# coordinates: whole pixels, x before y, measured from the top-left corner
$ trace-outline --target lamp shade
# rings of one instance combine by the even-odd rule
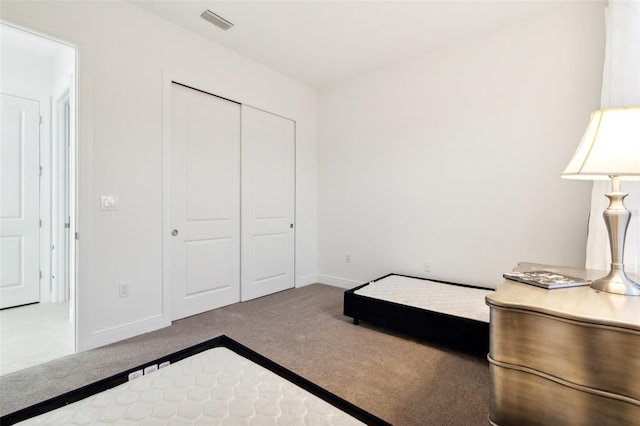
[[[562,178],[577,179],[602,180],[607,179],[611,176],[617,176],[621,180],[640,180],[640,107],[606,109],[593,112],[585,134],[576,152],[561,176]]]

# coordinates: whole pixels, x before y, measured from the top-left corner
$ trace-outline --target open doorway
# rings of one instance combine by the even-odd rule
[[[6,374],[76,352],[75,311],[74,236],[71,232],[75,209],[75,123],[76,51],[75,47],[6,23],[0,23],[0,50],[1,54],[0,83],[2,118],[2,134],[0,154],[0,180],[3,196],[0,200],[0,317],[0,374]]]

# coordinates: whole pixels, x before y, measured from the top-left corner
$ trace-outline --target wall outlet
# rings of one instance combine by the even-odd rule
[[[119,285],[119,297],[128,297],[130,294],[130,283],[128,282],[121,282]]]
[[[351,257],[349,253],[346,253],[345,256],[345,263],[351,263]]]
[[[432,266],[430,261],[425,261],[424,264],[424,272],[429,272],[433,271],[431,269]]]

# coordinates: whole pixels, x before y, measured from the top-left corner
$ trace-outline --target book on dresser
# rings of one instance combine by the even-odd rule
[[[504,273],[503,277],[507,279],[524,283],[548,289],[553,289],[589,285],[592,281],[581,278],[574,277],[550,271],[542,270],[534,270],[536,271],[522,272],[512,272]]]

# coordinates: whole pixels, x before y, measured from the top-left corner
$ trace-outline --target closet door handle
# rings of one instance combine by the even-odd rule
[[[292,224],[290,224],[290,228],[293,229],[294,225]]]
[[[175,229],[171,232],[172,236],[177,236],[179,232],[177,231],[179,230]]]

